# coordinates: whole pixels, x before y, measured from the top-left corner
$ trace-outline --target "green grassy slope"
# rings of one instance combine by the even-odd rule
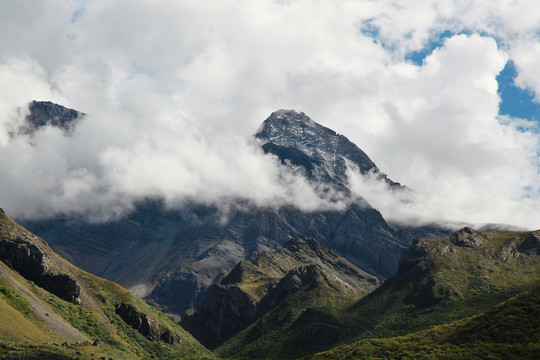
[[[368,295],[351,305],[341,302],[347,298],[327,291],[330,287],[306,288],[288,297],[286,301],[256,321],[216,349],[216,353],[224,356],[258,358],[292,358],[362,339],[375,339],[361,343],[368,348],[366,357],[393,358],[402,353],[413,359],[418,354],[425,357],[458,356],[465,358],[472,354],[490,358],[491,347],[482,352],[482,346],[475,350],[475,343],[467,340],[475,333],[480,333],[479,327],[465,335],[460,335],[465,327],[455,331],[451,342],[436,343],[432,352],[433,340],[445,335],[446,324],[486,312],[498,304],[540,283],[540,232],[517,232],[499,231],[480,233],[465,227],[445,240],[416,239],[401,259],[397,275]],[[527,345],[493,341],[480,339],[493,342],[494,353],[501,355],[505,351],[515,351],[525,358],[535,351],[536,345]],[[238,283],[242,286],[256,283],[262,271],[248,264],[243,264],[243,271],[235,273],[230,277],[241,279]],[[396,339],[396,337],[427,329],[435,325],[441,325],[420,336],[411,335]],[[393,346],[398,346],[398,352],[383,352]],[[464,351],[460,351],[459,335],[464,342]],[[491,330],[484,335],[493,337],[496,332]],[[532,301],[529,295],[522,301]],[[470,324],[482,324],[478,319]],[[503,321],[489,320],[500,325]],[[482,319],[496,319],[491,315]],[[277,266],[268,266],[273,272]],[[537,324],[530,327],[537,330]]]
[[[38,238],[10,220],[2,211],[0,217],[0,246],[18,244],[19,248],[14,247],[20,254],[11,261],[4,259],[0,263],[0,345],[0,358],[4,359],[44,358],[63,355],[67,358],[80,359],[97,359],[101,357],[117,359],[143,359],[214,358],[214,355],[197,342],[193,337],[172,320],[152,307],[144,303],[119,285],[99,278],[78,269],[52,251],[43,240]],[[43,257],[44,271],[73,279],[81,290],[77,301],[68,301],[64,300],[24,277],[17,270],[13,261],[24,261],[25,256],[36,258]],[[118,309],[121,304],[130,304],[137,319],[146,319],[153,332],[145,334],[126,322],[118,313]],[[164,340],[151,335],[169,334]],[[48,284],[49,289],[55,289],[54,284]],[[24,253],[29,249],[34,249],[32,253]]]
[[[338,324],[335,328],[336,317],[339,312],[363,295],[358,293],[347,295],[337,293],[326,286],[317,288],[306,286],[289,296],[284,301],[216,349],[215,353],[223,357],[292,359],[327,348],[339,340],[341,328]]]
[[[343,321],[351,330],[347,339],[396,336],[427,328],[432,325],[446,323],[482,312],[518,293],[534,286],[540,280],[540,258],[534,248],[525,250],[522,245],[529,239],[534,238],[539,232],[500,232],[478,233],[471,229],[463,229],[452,237],[442,240],[417,239],[402,257],[397,275],[342,314]],[[470,239],[470,244],[461,243],[461,237]]]
[[[492,308],[483,314],[457,321],[450,324],[434,326],[428,329],[409,335],[394,338],[362,340],[354,343],[340,346],[328,351],[307,358],[310,359],[487,359],[540,359],[540,285],[536,287]]]
[[[316,296],[302,296],[300,292],[289,297],[286,303],[278,307],[220,346],[215,353],[226,356],[265,358],[292,358],[362,339],[379,338],[391,338],[416,332],[436,325],[445,324],[485,312],[502,302],[537,285],[540,279],[540,232],[516,232],[500,231],[481,233],[465,227],[447,239],[441,240],[416,239],[400,261],[398,274],[371,293],[350,306],[337,303],[345,298],[336,298],[320,289]],[[245,279],[255,279],[257,274],[252,267],[247,267]],[[376,343],[391,344],[381,340],[372,340]]]

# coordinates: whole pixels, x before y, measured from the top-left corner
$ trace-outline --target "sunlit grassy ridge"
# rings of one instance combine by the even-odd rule
[[[349,309],[343,315],[343,321],[354,330],[350,336],[360,338],[396,336],[427,328],[432,325],[446,323],[465,317],[480,313],[514,295],[535,285],[540,275],[540,257],[534,252],[521,252],[517,249],[533,232],[489,232],[470,235],[479,242],[477,247],[457,246],[451,238],[440,240],[419,239],[403,257],[397,276],[385,282],[381,287]]]
[[[213,354],[200,345],[194,338],[171,319],[132,295],[119,285],[99,278],[78,269],[52,251],[44,242],[13,222],[2,213],[0,217],[0,242],[19,242],[24,246],[38,248],[42,253],[46,269],[69,276],[75,280],[80,289],[79,304],[62,299],[23,277],[11,267],[11,262],[0,262],[0,354],[0,358],[14,359],[32,354],[38,358],[46,358],[50,353],[76,359],[95,359],[103,356],[108,359],[145,359],[214,358]],[[121,303],[130,304],[138,315],[146,317],[153,327],[168,331],[178,340],[168,343],[144,336],[136,329],[121,318],[116,312]]]

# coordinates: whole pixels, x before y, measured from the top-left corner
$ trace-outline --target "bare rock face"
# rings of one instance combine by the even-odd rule
[[[538,232],[533,232],[528,236],[518,248],[520,252],[532,253],[536,253],[536,255],[540,255],[540,236]]]
[[[402,256],[399,261],[398,274],[403,274],[409,272],[422,272],[429,269],[431,266],[430,254],[439,250],[431,241],[425,239],[417,238],[416,237],[410,247]]]
[[[465,227],[452,235],[449,240],[454,244],[461,247],[467,247],[471,248],[478,249],[482,248],[486,239],[485,235],[475,230],[468,227]]]
[[[254,297],[237,286],[230,286],[214,284],[210,288],[204,302],[193,315],[186,317],[181,324],[187,330],[206,347],[211,348],[215,347],[243,329],[255,318],[258,306],[258,300]]]
[[[115,311],[122,319],[125,322],[140,333],[140,334],[153,341],[161,341],[170,344],[178,343],[181,341],[180,336],[169,329],[157,324],[156,322],[144,313],[140,311],[134,306],[128,303],[122,302],[116,309]]]
[[[312,288],[317,288],[325,286],[333,282],[327,272],[322,269],[319,265],[314,264],[310,264],[293,269],[286,274],[277,284],[275,284],[261,300],[258,306],[257,316],[259,317],[270,311],[275,307],[282,303],[285,299],[299,291],[302,287],[306,286]],[[339,289],[345,294],[348,289]]]
[[[67,135],[71,134],[77,124],[85,115],[84,113],[47,101],[34,101],[29,104],[29,113],[25,119],[25,124],[19,129],[19,133],[26,134],[31,134],[41,127],[48,126],[56,127],[62,129],[65,133]]]
[[[362,174],[373,172],[394,188],[403,188],[400,184],[392,181],[378,169],[374,162],[359,148],[344,136],[315,122],[303,113],[292,110],[280,110],[273,113],[263,123],[255,137],[263,143],[262,147],[265,152],[275,154],[284,164],[287,160],[293,165],[303,168],[308,178],[320,180],[333,184],[339,189],[344,190],[347,184],[347,160],[356,165]]]
[[[10,221],[2,221],[8,218],[2,210],[0,214],[0,260],[8,264],[13,269],[17,271],[25,278],[32,281],[37,285],[65,300],[74,303],[78,303],[80,294],[80,288],[76,281],[70,276],[46,261],[49,256],[46,252],[46,247],[44,241],[30,234]]]

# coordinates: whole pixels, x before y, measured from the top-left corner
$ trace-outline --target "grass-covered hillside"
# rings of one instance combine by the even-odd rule
[[[434,326],[416,333],[399,337],[363,340],[340,346],[328,351],[307,358],[310,359],[465,359],[540,359],[540,285],[535,287],[495,307],[480,315],[459,320],[450,324]]]
[[[214,356],[177,324],[166,316],[143,302],[115,283],[98,278],[75,267],[52,251],[45,242],[12,221],[0,210],[0,359],[147,359],[214,358]]]
[[[349,330],[346,339],[356,339],[376,337],[387,337],[407,334],[433,325],[446,323],[484,312],[491,307],[521,292],[529,289],[540,282],[540,232],[516,232],[498,231],[481,233],[469,228],[464,228],[445,240],[416,239],[401,259],[397,275],[342,314],[340,319]]]
[[[234,358],[296,358],[363,339],[363,348],[367,346],[366,358],[397,358],[402,355],[413,359],[416,352],[437,358],[438,352],[450,358],[454,355],[466,358],[473,353],[490,358],[490,347],[482,350],[482,346],[475,350],[474,334],[485,334],[478,341],[491,341],[496,351],[515,351],[527,358],[536,347],[534,338],[530,347],[522,342],[507,344],[506,339],[495,341],[497,326],[506,334],[504,324],[494,307],[516,295],[540,285],[540,231],[532,232],[493,231],[481,233],[465,227],[444,240],[416,239],[400,260],[397,275],[386,281],[374,291],[354,302],[343,292],[334,291],[340,287],[327,281],[324,286],[298,286],[296,292],[286,292],[281,301],[270,302],[264,299],[288,276],[279,277],[281,264],[287,264],[289,257],[280,252],[263,254],[255,263],[241,262],[218,288],[226,292],[236,288],[235,298],[245,294],[241,309],[251,306],[252,317],[240,321],[233,307],[220,308],[215,300],[205,309],[221,309],[229,317],[220,325],[240,324],[241,330],[221,343],[214,351],[218,355]],[[537,332],[536,318],[525,312],[515,317]],[[534,301],[537,289],[520,299],[512,301],[526,311],[528,302]],[[452,342],[443,339],[447,329],[453,329]],[[467,318],[487,312],[469,324]],[[397,346],[386,355],[383,351],[390,346]],[[464,348],[463,353],[456,352],[462,341]],[[316,255],[301,251],[307,257]],[[216,292],[214,299],[223,299]],[[337,358],[345,353],[335,352]],[[446,325],[457,321],[457,325]],[[426,330],[419,335],[413,333]]]

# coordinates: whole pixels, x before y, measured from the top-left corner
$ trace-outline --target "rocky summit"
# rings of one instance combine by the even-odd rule
[[[302,112],[297,112],[293,110],[280,110],[271,114],[263,123],[255,136],[260,141],[264,152],[276,155],[282,163],[286,163],[303,168],[307,178],[333,184],[342,189],[346,189],[348,181],[346,174],[349,167],[347,161],[357,167],[362,174],[372,173],[384,180],[395,189],[402,188],[400,184],[393,181],[380,171],[372,160],[359,148],[344,136],[336,133],[336,132],[317,123]]]
[[[307,236],[341,253],[348,261],[369,274],[383,278],[391,277],[396,271],[399,258],[415,236],[443,237],[449,234],[448,230],[436,226],[399,229],[387,223],[381,214],[360,197],[352,197],[347,184],[347,164],[353,164],[363,173],[377,174],[398,191],[403,187],[388,179],[376,166],[365,153],[343,136],[317,123],[302,113],[281,110],[273,113],[263,123],[255,136],[263,150],[290,171],[303,173],[310,182],[320,189],[332,189],[342,197],[350,200],[344,209],[332,210],[303,211],[294,206],[270,207],[257,207],[239,199],[230,200],[225,222],[223,212],[216,206],[194,202],[184,203],[181,208],[167,210],[160,199],[147,199],[137,203],[134,210],[124,218],[115,221],[96,224],[79,217],[61,216],[42,221],[25,221],[24,225],[47,240],[55,250],[75,264],[92,273],[118,282],[149,302],[167,312],[178,316],[200,304],[211,285],[220,281],[243,259],[253,260],[262,252],[280,249],[293,236]],[[72,116],[65,112],[65,122],[69,122]],[[51,122],[43,126],[54,126]]]
[[[85,114],[75,110],[67,108],[61,105],[53,103],[49,101],[32,101],[28,107],[28,114],[26,115],[24,124],[19,128],[18,133],[21,134],[32,134],[39,129],[48,126],[62,129],[66,135],[72,134],[77,124],[84,118]]]

